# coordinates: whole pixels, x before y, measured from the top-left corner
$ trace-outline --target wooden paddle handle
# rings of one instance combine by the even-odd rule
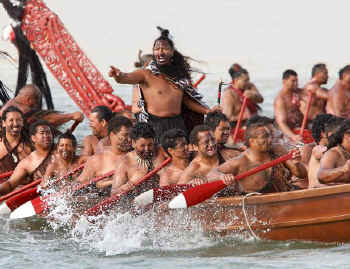
[[[243,115],[245,111],[247,104],[247,97],[244,97],[243,101],[239,115],[239,117],[237,123],[235,127],[234,136],[233,134],[233,139],[234,143],[236,143],[238,138],[238,134],[241,124],[243,117]]]
[[[313,95],[313,93],[309,92],[307,105],[305,114],[303,120],[300,132],[301,137],[305,136],[304,135],[304,131],[306,127],[308,119],[308,117],[311,106]]]
[[[223,81],[221,81],[219,82],[218,93],[217,100],[217,104],[220,105],[221,101],[221,95],[223,83]]]
[[[80,124],[80,121],[75,121],[70,128],[70,132],[73,133],[78,125]]]
[[[207,75],[203,74],[202,75],[193,85],[194,88],[197,88],[200,83],[207,77],[205,76]]]
[[[119,194],[116,194],[104,200],[93,207],[87,210],[85,214],[89,216],[95,215],[93,216],[95,216],[101,213],[106,208],[111,206],[117,202],[121,197],[129,192],[130,191],[125,191]],[[136,186],[140,185],[141,184],[152,177],[164,167],[170,163],[171,162],[171,158],[167,158],[164,162],[162,162],[159,166],[148,173],[138,181],[135,185]]]

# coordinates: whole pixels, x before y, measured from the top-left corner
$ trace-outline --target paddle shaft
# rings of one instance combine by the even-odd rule
[[[235,127],[234,136],[233,134],[233,139],[234,143],[236,143],[238,138],[238,134],[241,124],[243,117],[243,115],[245,111],[247,104],[247,97],[244,97],[243,101],[239,115],[239,117],[237,123]]]
[[[0,179],[6,178],[12,175],[13,171],[14,170],[10,171],[0,174]]]
[[[314,94],[310,92],[308,96],[308,100],[305,114],[303,120],[300,132],[301,137],[305,136],[304,135],[304,131],[306,127],[308,119],[308,117],[311,106],[313,95]]]
[[[221,102],[221,95],[223,83],[223,81],[221,81],[220,80],[218,89],[218,93],[217,102],[219,106]]]
[[[73,133],[78,125],[80,124],[80,121],[75,121],[70,128],[70,132]]]
[[[207,75],[203,74],[202,75],[193,85],[194,88],[197,88],[200,83],[207,77],[205,76]]]
[[[109,198],[108,198],[91,208],[86,211],[86,214],[90,216],[93,215],[98,215],[103,209],[116,203],[123,196],[129,192],[130,190],[123,192],[119,194],[114,195]],[[135,187],[141,184],[152,177],[164,167],[170,163],[171,159],[172,158],[168,158],[163,162],[159,165],[159,166],[148,173],[143,177],[135,184],[134,185]]]

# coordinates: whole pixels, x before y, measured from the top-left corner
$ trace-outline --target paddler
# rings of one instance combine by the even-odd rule
[[[329,91],[329,96],[326,108],[327,113],[329,113],[339,117],[350,118],[350,65],[346,65],[346,66],[342,68],[339,72],[339,80],[335,84]]]
[[[302,140],[301,136],[294,133],[293,129],[301,127],[303,119],[303,114],[300,109],[301,99],[302,90],[298,86],[298,74],[293,70],[289,69],[283,72],[282,79],[282,88],[276,97],[274,101],[274,114],[276,122],[278,126],[286,137],[297,143]]]
[[[0,195],[6,194],[10,192],[20,185],[29,183],[31,180],[35,180],[43,177],[45,173],[47,167],[52,160],[53,156],[53,133],[51,125],[47,121],[39,120],[30,125],[29,132],[30,137],[32,142],[34,146],[34,151],[29,155],[25,158],[19,162],[13,173],[9,179],[0,185]]]
[[[215,111],[207,114],[206,118],[204,123],[212,129],[216,142],[218,152],[220,152],[221,156],[226,160],[230,159],[234,157],[235,157],[241,153],[241,151],[236,148],[228,147],[226,144],[228,140],[231,133],[231,128],[230,123],[225,114],[219,111]]]
[[[114,116],[108,123],[108,135],[111,146],[107,149],[100,153],[92,156],[88,159],[83,170],[82,174],[78,177],[77,182],[82,183],[88,182],[90,180],[95,177],[98,177],[116,169],[121,162],[125,155],[132,150],[131,145],[130,133],[132,126],[132,122],[128,118],[120,116]],[[112,178],[108,178],[104,180],[96,183],[97,188],[102,189],[110,187],[112,183]],[[107,191],[109,195],[110,188]]]
[[[250,177],[235,181],[234,176],[249,170],[262,164],[278,158],[277,154],[273,151],[271,135],[267,127],[259,124],[253,124],[246,127],[245,141],[247,148],[242,154],[237,157],[226,162],[218,167],[213,169],[207,176],[208,181],[213,181],[221,179],[233,189],[236,194],[243,194],[253,192],[267,193],[272,192],[280,192],[292,190],[293,188],[289,182],[292,173],[299,177],[306,177],[306,169],[300,162],[300,152],[296,151],[293,157],[293,159],[258,173]]]
[[[21,110],[14,106],[9,106],[2,114],[2,131],[0,145],[0,173],[14,170],[19,162],[27,156],[32,152],[32,146],[29,140],[29,136],[24,131],[24,116]]]
[[[188,139],[186,135],[183,130],[177,129],[171,129],[163,134],[160,140],[162,146],[165,151],[172,159],[169,165],[164,168],[160,171],[160,185],[161,187],[173,184],[177,184],[182,174],[189,164],[189,160],[190,154],[188,150]]]
[[[117,168],[115,167],[116,171],[113,178],[111,195],[120,193],[134,189],[136,183],[144,176],[158,166],[164,161],[164,154],[161,153],[160,149],[155,141],[155,133],[152,127],[147,123],[136,123],[132,128],[130,136],[132,141],[132,147],[135,149],[127,154],[121,161]],[[146,185],[142,188],[141,192],[159,186],[159,181],[154,177],[151,179],[147,180]]]
[[[328,147],[328,151],[323,154],[320,164],[320,168],[318,172],[318,178],[321,183],[325,184],[343,182],[350,183],[350,120],[348,119],[343,121],[339,128],[332,137],[329,142]]]
[[[313,66],[311,74],[313,78],[306,84],[302,90],[300,104],[300,110],[305,116],[308,101],[310,92],[312,95],[312,100],[310,108],[308,115],[308,121],[311,122],[316,116],[320,114],[324,114],[326,110],[326,105],[328,98],[328,89],[321,86],[328,83],[328,70],[325,64],[320,63]]]
[[[71,113],[60,113],[56,111],[50,110],[42,110],[40,105],[41,101],[41,93],[37,86],[29,84],[20,89],[17,96],[10,100],[2,107],[0,111],[0,116],[5,111],[8,106],[14,106],[20,109],[23,113],[27,123],[29,124],[41,119],[49,122],[52,126],[57,127],[69,121],[76,121],[81,122],[84,118],[83,114],[79,111]]]
[[[249,75],[248,71],[242,68],[238,68],[231,67],[229,70],[232,80],[232,84],[226,88],[223,95],[222,102],[223,112],[231,123],[231,127],[235,127],[237,122],[243,101],[244,97],[248,98],[247,99],[247,106],[244,112],[243,117],[243,122],[252,116],[258,113],[259,107],[257,104],[262,103],[264,100],[262,96],[254,85],[250,81]]]
[[[196,156],[182,174],[178,184],[201,184],[207,182],[206,176],[213,168],[217,167],[225,162],[225,160],[221,154],[217,149],[217,145],[212,128],[206,125],[197,125],[192,131],[190,135],[190,142],[193,146],[193,149],[197,152]]]
[[[109,72],[109,76],[114,78],[118,83],[135,85],[138,84],[141,97],[139,103],[141,111],[137,117],[139,122],[148,122],[153,128],[155,132],[157,141],[166,130],[177,128],[183,130],[187,133],[183,116],[187,114],[182,115],[182,104],[191,110],[204,115],[211,111],[202,100],[202,96],[192,87],[190,70],[190,66],[187,62],[186,58],[176,49],[173,42],[169,37],[169,31],[157,27],[161,32],[161,36],[154,41],[153,48],[153,60],[144,69],[140,69],[130,73],[123,73],[117,68],[112,66]]]
[[[83,140],[83,145],[82,156],[88,157],[95,154],[98,142],[108,135],[108,122],[112,117],[112,111],[106,106],[100,105],[102,106],[97,106],[91,110],[89,117],[90,128],[92,129],[92,134],[87,136]]]
[[[61,178],[68,173],[73,170],[81,164],[80,158],[76,154],[77,145],[77,141],[74,135],[73,135],[68,131],[62,134],[58,137],[58,141],[56,147],[56,153],[55,157],[52,162],[48,165],[43,179],[40,184],[41,188],[46,188],[50,187],[52,182],[56,180]],[[64,182],[57,182],[61,185],[65,185]],[[71,182],[72,178],[69,179]]]

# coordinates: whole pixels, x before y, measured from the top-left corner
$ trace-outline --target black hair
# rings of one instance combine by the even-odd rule
[[[52,125],[48,122],[44,120],[39,120],[37,121],[36,121],[29,126],[29,135],[30,137],[36,134],[37,130],[37,127],[42,126],[47,126],[49,127],[52,134],[53,134],[53,130]]]
[[[69,131],[66,131],[66,132],[60,135],[59,134],[58,140],[58,144],[60,140],[63,139],[68,139],[72,141],[72,144],[75,149],[77,146],[77,140],[75,136]]]
[[[137,140],[140,138],[155,138],[155,134],[154,130],[150,124],[143,122],[137,122],[132,128],[130,136],[132,140],[136,141]]]
[[[298,76],[296,72],[295,71],[291,69],[288,69],[284,71],[282,75],[282,79],[284,80],[287,79],[292,76]]]
[[[180,138],[185,138],[187,143],[188,141],[188,139],[185,132],[183,130],[179,129],[170,129],[163,134],[160,139],[160,142],[164,150],[170,155],[169,151],[168,153],[168,148],[170,148],[174,149],[177,145],[177,140]]]
[[[127,118],[123,116],[116,116],[112,117],[108,122],[108,133],[109,135],[112,131],[115,134],[119,132],[123,126],[127,128],[131,128],[132,126],[132,122]]]
[[[16,112],[20,114],[23,120],[25,119],[24,116],[23,112],[17,107],[15,106],[10,106],[8,107],[3,111],[2,116],[2,121],[6,121],[7,115],[8,113],[12,112]]]
[[[339,75],[339,79],[343,79],[344,72],[345,73],[349,73],[350,69],[350,65],[348,65],[344,66],[341,70],[340,68]]]
[[[326,134],[330,132],[335,133],[336,131],[340,126],[345,119],[341,117],[338,117],[334,116],[334,117],[327,121],[325,125],[325,130]]]
[[[198,146],[199,141],[198,134],[198,133],[206,131],[210,131],[212,130],[208,125],[204,125],[204,124],[202,125],[198,125],[194,127],[190,134],[189,139],[191,144]]]
[[[229,121],[225,114],[219,111],[212,111],[214,112],[209,112],[206,116],[204,123],[204,124],[208,126],[214,131],[220,123],[222,121],[227,122]]]
[[[112,117],[112,112],[107,106],[101,105],[93,108],[90,113],[97,113],[97,117],[99,121],[100,121],[104,120],[108,122]]]
[[[228,72],[233,80],[234,77],[236,72],[240,71],[242,68],[239,64],[235,63],[231,65],[228,71]]]
[[[325,130],[326,123],[335,118],[336,117],[330,114],[318,114],[312,122],[312,127],[311,129],[312,133],[312,137],[318,145],[321,139],[321,133],[326,131]]]
[[[347,119],[343,121],[335,133],[329,137],[328,149],[329,149],[338,145],[342,143],[343,142],[344,134],[346,133],[350,133],[350,119]]]
[[[255,115],[251,117],[247,120],[246,124],[247,127],[253,124],[261,123],[262,125],[260,126],[264,126],[275,123],[274,122],[274,120],[270,118],[265,116]]]
[[[322,63],[317,63],[319,64],[316,64],[313,66],[311,74],[313,78],[317,73],[321,72],[325,72],[323,71],[327,70],[326,64]]]
[[[247,75],[249,74],[247,70],[242,68],[241,69],[233,73],[231,77],[232,77],[232,80],[239,78],[243,75]]]
[[[155,60],[153,55],[153,59],[155,63],[161,72],[167,75],[171,78],[177,80],[183,79],[187,79],[191,80],[191,69],[186,57],[179,52],[175,47],[174,43],[169,37],[169,30],[165,29],[162,28],[158,26],[157,28],[161,33],[160,37],[158,37],[154,42],[153,47],[153,49],[157,42],[158,41],[167,41],[169,45],[174,51],[171,64],[166,66],[159,66]]]

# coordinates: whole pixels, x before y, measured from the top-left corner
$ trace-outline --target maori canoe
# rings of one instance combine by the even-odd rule
[[[191,218],[200,222],[206,232],[216,235],[241,234],[271,240],[295,240],[329,242],[350,242],[350,184],[344,184],[315,189],[300,190],[289,192],[266,194],[262,195],[242,196],[212,199],[208,201],[190,209]]]

